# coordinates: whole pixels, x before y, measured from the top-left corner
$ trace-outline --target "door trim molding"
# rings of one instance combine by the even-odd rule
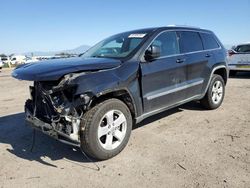
[[[150,117],[151,116],[159,113],[170,109],[181,105],[194,100],[197,99],[201,98],[200,97],[200,95],[196,95],[194,96],[189,98],[181,101],[173,105],[160,108],[146,113],[136,118],[136,123],[138,123],[145,119],[146,118]]]
[[[197,78],[199,79],[195,79],[188,82],[184,82],[179,84],[176,84],[173,88],[173,86],[168,87],[148,93],[145,97],[147,100],[152,100],[159,97],[163,97],[162,96],[177,92],[182,90],[187,89],[191,87],[196,86],[202,84],[203,84],[204,80],[201,78]]]

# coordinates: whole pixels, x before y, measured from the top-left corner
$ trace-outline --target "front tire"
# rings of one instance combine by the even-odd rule
[[[81,140],[81,148],[90,156],[96,159],[101,160],[105,160],[113,157],[119,153],[124,149],[128,142],[131,133],[132,125],[132,117],[130,111],[127,106],[121,101],[117,99],[109,99],[97,105],[85,113],[83,119],[81,123],[81,130],[80,134]]]
[[[211,81],[206,94],[204,98],[201,101],[201,103],[205,108],[210,110],[218,108],[221,105],[224,98],[225,92],[225,83],[223,79],[220,75],[214,74],[212,77]]]

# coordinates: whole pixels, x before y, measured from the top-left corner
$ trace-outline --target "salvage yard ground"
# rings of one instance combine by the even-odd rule
[[[28,88],[29,83],[13,79],[10,75],[11,70],[5,69],[0,72],[0,187],[102,187],[228,187],[250,188],[250,73],[241,73],[236,77],[230,78],[227,86],[225,99],[221,108],[213,111],[203,110],[198,103],[193,102],[149,118],[135,127],[133,131],[128,145],[122,153],[108,161],[96,162],[101,171],[97,171],[95,166],[84,157],[78,149],[58,142],[41,133],[37,133],[34,151],[30,153],[30,148],[32,140],[32,131],[29,127],[25,126],[23,108],[25,99],[29,97]]]

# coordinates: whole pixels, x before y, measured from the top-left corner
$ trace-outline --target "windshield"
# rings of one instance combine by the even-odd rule
[[[123,58],[129,56],[142,42],[145,38],[148,33],[144,31],[145,32],[139,33],[141,32],[132,32],[122,33],[108,38],[100,42],[83,54],[82,57],[94,57],[119,58]]]

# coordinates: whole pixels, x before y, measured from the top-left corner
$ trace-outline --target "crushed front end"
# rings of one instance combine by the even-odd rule
[[[60,82],[56,81],[35,81],[33,86],[30,86],[30,90],[31,98],[27,100],[25,106],[26,122],[34,128],[41,130],[45,134],[49,135],[62,142],[77,146],[80,146],[80,137],[79,135],[81,118],[86,108],[86,103],[89,98],[84,95],[80,96],[76,96],[74,95],[77,88],[77,84],[70,83],[69,78],[65,77]]]

